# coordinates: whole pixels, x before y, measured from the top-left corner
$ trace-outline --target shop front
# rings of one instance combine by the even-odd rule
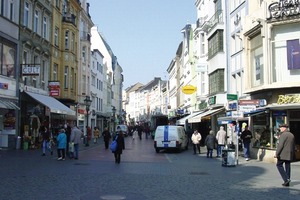
[[[17,105],[17,101],[14,99],[0,98],[0,99],[0,148],[7,148],[11,146],[10,144],[10,140],[14,140],[17,134],[17,112],[20,108]]]
[[[69,118],[72,117],[75,119],[76,112],[66,106],[54,98],[45,94],[44,94],[25,91],[21,93],[21,129],[20,127],[21,133],[20,135],[23,139],[23,148],[27,148],[26,147],[28,143],[28,148],[39,148],[40,144],[40,128],[43,126],[47,128],[51,133],[54,138],[57,134],[59,128],[64,126]]]

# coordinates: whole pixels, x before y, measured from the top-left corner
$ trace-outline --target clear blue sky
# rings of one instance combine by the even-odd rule
[[[123,69],[124,81],[124,89],[138,82],[146,84],[156,77],[160,77],[165,80],[168,79],[167,69],[171,61],[175,56],[179,44],[183,38],[181,31],[188,23],[196,23],[196,13],[195,0],[87,0],[90,4],[90,14],[94,24],[98,26],[98,30],[103,34],[118,60],[118,62]]]

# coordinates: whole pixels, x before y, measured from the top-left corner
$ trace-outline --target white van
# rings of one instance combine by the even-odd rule
[[[154,140],[154,148],[158,154],[160,150],[165,149],[175,149],[179,151],[188,149],[188,138],[183,127],[181,126],[169,125],[165,125],[163,126],[159,126],[156,128]]]

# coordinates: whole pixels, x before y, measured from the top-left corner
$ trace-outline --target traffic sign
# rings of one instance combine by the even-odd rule
[[[227,94],[227,100],[237,100],[238,98],[236,94]]]

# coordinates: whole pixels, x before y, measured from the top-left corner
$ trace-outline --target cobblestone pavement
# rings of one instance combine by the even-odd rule
[[[162,152],[157,154],[154,149],[152,139],[133,140],[129,136],[126,140],[126,149],[123,154],[120,164],[115,164],[113,155],[109,150],[105,150],[101,139],[98,144],[92,144],[88,147],[80,146],[79,160],[56,161],[56,152],[51,156],[41,156],[41,150],[0,150],[0,200],[93,200],[110,199],[149,200],[218,199],[258,199],[270,200],[283,199],[300,199],[300,162],[292,163],[292,181],[290,187],[283,187],[281,179],[274,163],[267,163],[254,160],[246,161],[242,158],[239,159],[239,165],[232,167],[222,167],[220,158],[206,158],[205,148],[201,148],[203,153],[194,155],[191,146],[188,151],[179,152]]]

